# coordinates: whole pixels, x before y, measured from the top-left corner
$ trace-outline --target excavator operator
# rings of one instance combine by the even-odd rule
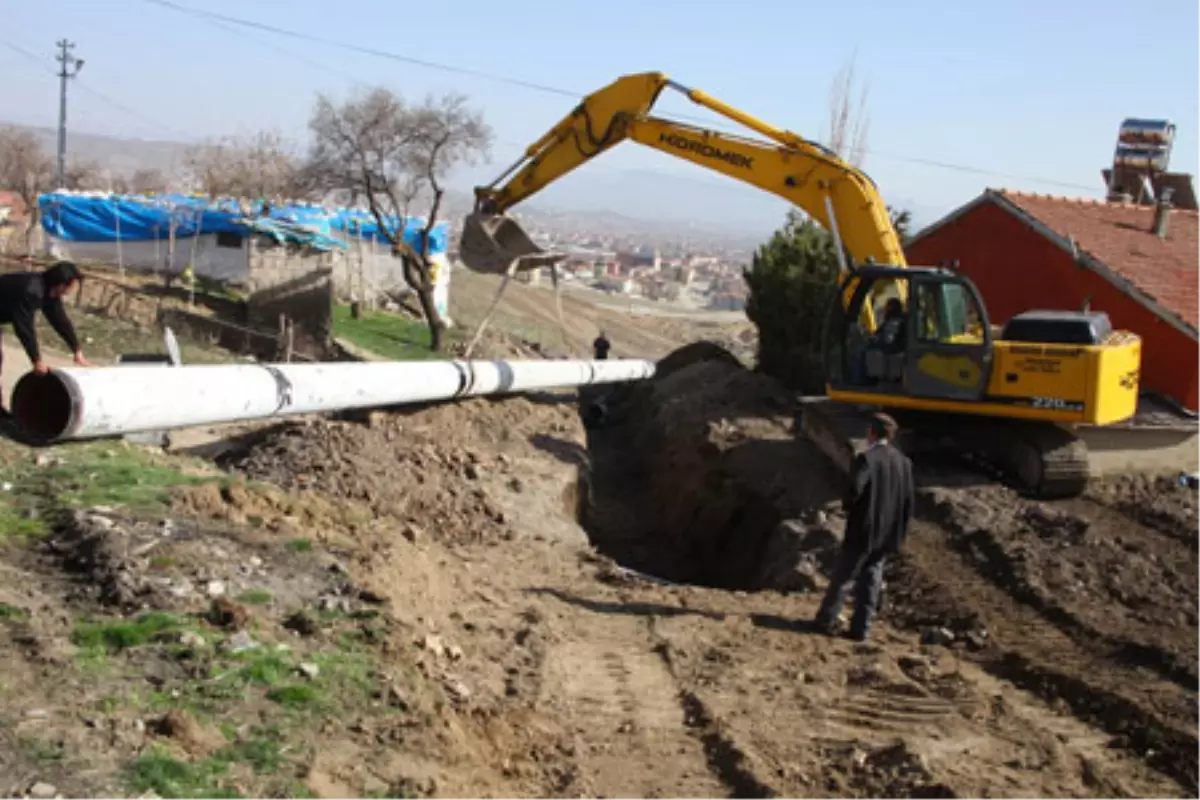
[[[886,304],[884,318],[873,338],[873,345],[889,355],[901,353],[905,349],[906,339],[906,322],[904,305],[900,299],[891,297]]]

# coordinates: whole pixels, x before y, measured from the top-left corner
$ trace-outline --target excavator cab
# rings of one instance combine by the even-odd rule
[[[867,265],[849,273],[825,321],[824,344],[826,375],[831,397],[840,393],[900,396],[948,401],[980,401],[985,395],[993,363],[992,334],[986,310],[976,286],[964,275],[940,268],[903,268]],[[870,306],[878,323],[874,330],[865,330],[866,306]],[[845,291],[854,280],[858,281],[847,301]]]

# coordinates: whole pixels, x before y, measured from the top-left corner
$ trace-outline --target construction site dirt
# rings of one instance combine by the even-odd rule
[[[207,790],[261,795],[376,796],[1196,796],[1197,788],[1197,494],[1165,480],[1137,477],[1098,483],[1081,499],[1039,504],[946,463],[919,463],[920,516],[903,554],[889,568],[881,621],[866,644],[807,632],[841,534],[841,478],[796,431],[794,398],[714,345],[699,344],[671,353],[652,382],[584,393],[494,399],[274,425],[224,447],[215,480],[190,479],[173,490],[168,508],[153,518],[95,508],[61,518],[48,544],[4,551],[0,607],[13,608],[0,649],[0,790],[24,794],[38,781],[68,795],[170,794],[145,766],[160,746]],[[197,633],[110,651],[104,668],[78,660],[87,643],[73,619],[149,613],[191,619]],[[289,746],[272,761],[261,754],[267,728]],[[280,698],[300,699],[302,684],[318,699],[279,715]],[[53,450],[13,458],[59,458]],[[212,467],[188,459],[197,476]]]

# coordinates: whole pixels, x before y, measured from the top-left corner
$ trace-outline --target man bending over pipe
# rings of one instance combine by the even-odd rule
[[[36,327],[36,313],[40,308],[49,323],[74,354],[74,363],[80,366],[90,366],[82,352],[76,333],[62,301],[63,297],[78,286],[83,278],[76,266],[69,261],[61,261],[42,272],[25,272],[0,275],[0,325],[10,323],[30,360],[34,371],[39,374],[45,374],[50,370],[41,357]],[[8,416],[0,396],[0,417]],[[3,350],[0,345],[0,363]]]

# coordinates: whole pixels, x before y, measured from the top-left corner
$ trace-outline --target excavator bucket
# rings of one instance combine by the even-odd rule
[[[475,272],[490,274],[504,274],[516,260],[520,260],[520,268],[527,269],[553,265],[562,260],[565,255],[545,251],[534,242],[515,220],[502,214],[472,213],[465,218],[460,244],[460,258],[467,268]]]

